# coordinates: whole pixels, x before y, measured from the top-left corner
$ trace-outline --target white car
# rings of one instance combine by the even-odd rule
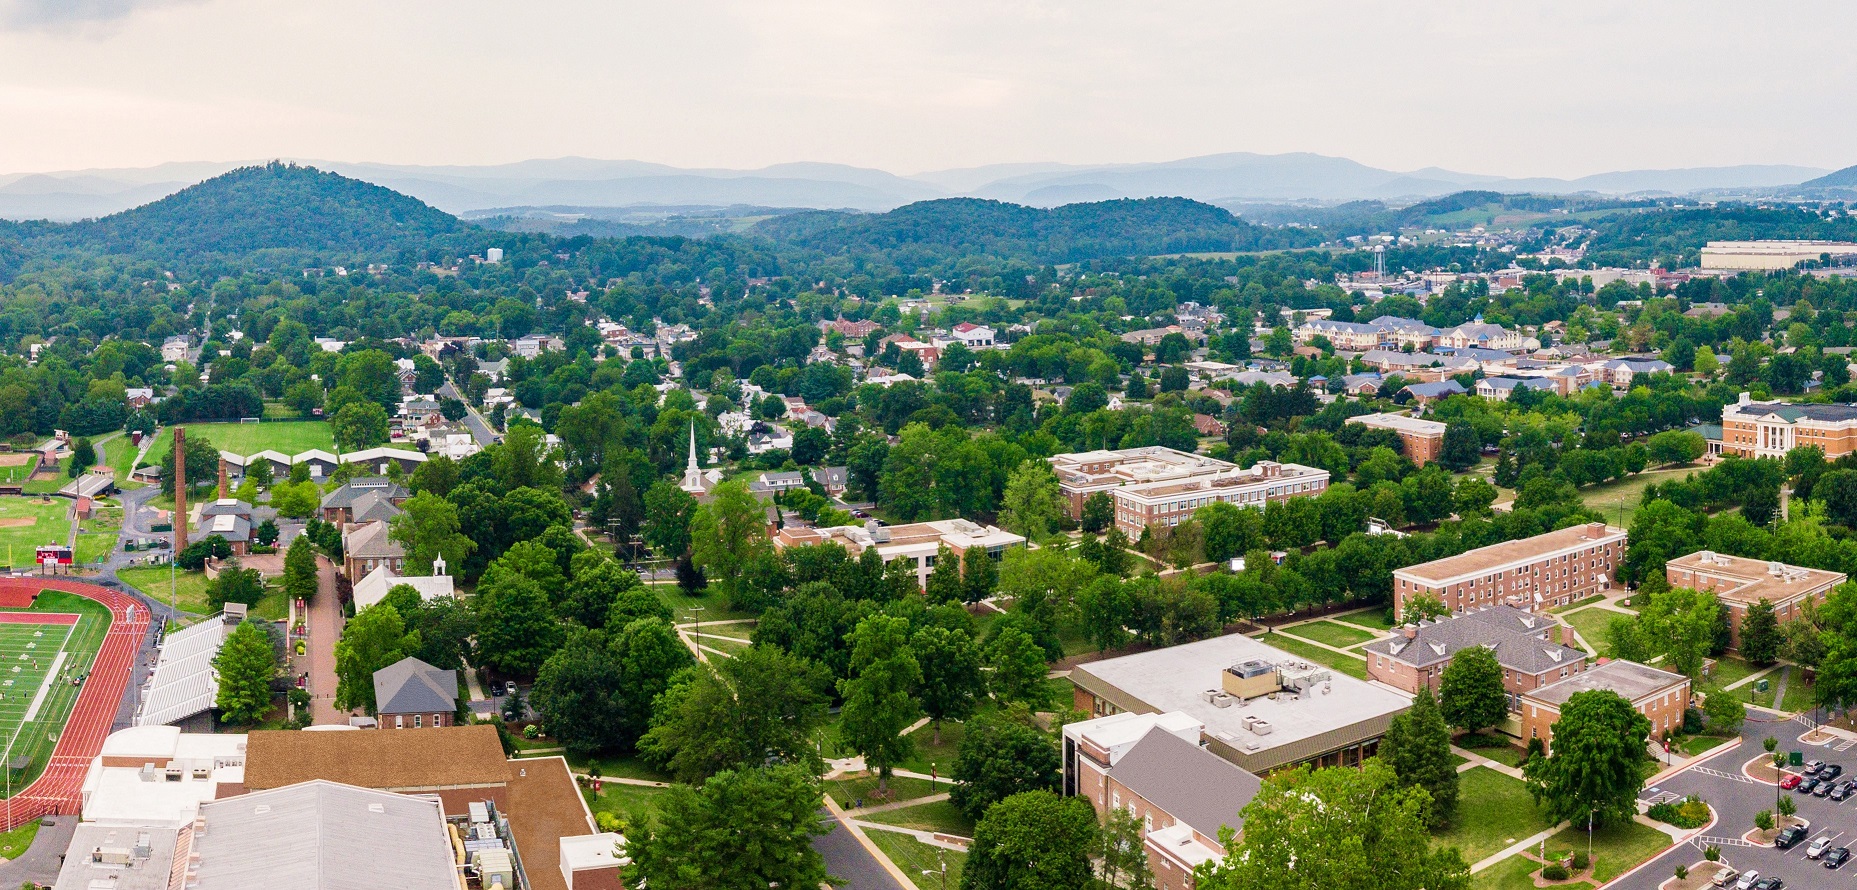
[[[1759,880],[1760,874],[1756,871],[1751,870],[1743,873],[1735,885],[1735,890],[1751,890],[1753,884]]]
[[[1821,837],[1812,842],[1807,849],[1805,855],[1807,859],[1818,860],[1829,848],[1831,842],[1829,838]]]

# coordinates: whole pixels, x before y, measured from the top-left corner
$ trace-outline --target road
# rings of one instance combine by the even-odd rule
[[[338,679],[336,674],[334,649],[342,629],[342,610],[336,582],[336,567],[325,557],[318,553],[318,590],[308,609],[308,655],[309,689],[312,699],[312,722],[316,725],[346,725],[350,715],[336,708],[335,701]]]
[[[439,389],[438,394],[444,398],[456,399],[465,404],[467,412],[462,422],[471,433],[479,446],[486,448],[498,442],[498,437],[481,415],[469,404],[448,377],[446,381]]]
[[[875,857],[871,855],[844,824],[828,816],[831,826],[831,832],[813,839],[813,847],[822,854],[829,875],[844,882],[836,886],[852,890],[905,890]]]

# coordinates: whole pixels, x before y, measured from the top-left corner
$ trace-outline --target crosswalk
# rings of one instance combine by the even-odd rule
[[[1705,766],[1691,767],[1690,772],[1750,784],[1763,784],[1738,772],[1732,773]]]
[[[1766,845],[1756,844],[1739,837],[1728,837],[1699,835],[1690,839],[1689,843],[1705,851],[1709,846],[1722,847],[1757,847]]]
[[[1836,752],[1843,752],[1857,745],[1857,739],[1845,739],[1831,749]]]

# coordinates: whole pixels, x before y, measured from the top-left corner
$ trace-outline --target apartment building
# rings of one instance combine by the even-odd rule
[[[1438,689],[1442,672],[1459,650],[1484,645],[1493,651],[1503,670],[1504,687],[1515,707],[1515,697],[1577,674],[1586,668],[1585,652],[1574,647],[1573,629],[1551,618],[1502,604],[1434,621],[1422,621],[1401,627],[1395,637],[1376,641],[1364,647],[1370,678],[1414,694],[1421,688]]]
[[[1817,260],[1826,255],[1839,257],[1857,254],[1857,244],[1845,242],[1802,240],[1759,240],[1755,241],[1710,241],[1701,249],[1700,264],[1703,269],[1737,270],[1762,270],[1775,271],[1793,268],[1803,261]]]
[[[1133,538],[1149,525],[1172,526],[1191,516],[1194,510],[1218,500],[1262,509],[1267,502],[1317,494],[1328,487],[1329,472],[1299,464],[1262,461],[1247,469],[1205,456],[1157,446],[1140,448],[1060,454],[1049,458],[1073,517],[1080,515],[1084,499],[1098,492],[1108,492],[1115,505],[1115,524]]]
[[[1846,574],[1770,561],[1745,558],[1712,551],[1700,551],[1666,562],[1666,578],[1672,586],[1713,592],[1727,615],[1731,632],[1731,649],[1739,650],[1741,643],[1741,625],[1748,608],[1763,600],[1773,607],[1776,620],[1782,625],[1798,617],[1807,602],[1822,602],[1831,590],[1848,580]]]
[[[962,558],[969,549],[980,548],[997,560],[1008,548],[1025,546],[1026,538],[993,526],[984,526],[962,519],[884,526],[872,521],[862,526],[845,526],[822,528],[782,528],[772,538],[777,549],[833,542],[845,547],[854,559],[868,548],[876,548],[884,563],[897,559],[911,560],[921,586],[926,587],[928,577],[935,567],[941,546],[947,546],[956,558]]]
[[[1690,680],[1683,675],[1624,660],[1612,660],[1545,687],[1520,695],[1523,741],[1539,738],[1551,749],[1553,724],[1558,721],[1561,709],[1573,695],[1586,691],[1605,690],[1618,694],[1649,720],[1652,739],[1662,739],[1681,727],[1691,690]]]
[[[1472,322],[1442,331],[1437,338],[1438,345],[1459,348],[1470,347],[1506,351],[1523,349],[1525,339],[1520,332],[1483,322],[1480,317]]]
[[[1357,424],[1367,428],[1388,430],[1397,434],[1402,442],[1406,456],[1417,465],[1422,466],[1437,459],[1442,449],[1442,441],[1447,427],[1446,423],[1416,418],[1401,414],[1377,413],[1349,418],[1348,423]]]
[[[1194,869],[1202,863],[1222,858],[1227,852],[1219,837],[1223,827],[1242,834],[1243,821],[1239,813],[1262,787],[1259,777],[1215,756],[1197,743],[1204,725],[1185,713],[1153,714],[1123,713],[1067,725],[1064,729],[1064,795],[1086,797],[1103,817],[1118,809],[1142,821],[1144,841],[1156,890],[1192,890]]]
[[[1504,603],[1530,612],[1565,604],[1609,588],[1625,553],[1626,530],[1599,523],[1587,523],[1527,538],[1499,543],[1394,571],[1395,609],[1402,614],[1408,601],[1419,596],[1435,597],[1454,613]]]
[[[1518,389],[1531,389],[1548,392],[1561,393],[1561,386],[1552,379],[1541,377],[1486,377],[1476,381],[1476,393],[1487,401],[1507,401]]]
[[[1813,445],[1819,447],[1828,459],[1836,459],[1857,449],[1857,404],[1797,404],[1777,400],[1756,402],[1744,391],[1736,403],[1724,407],[1722,418],[1722,452],[1745,457],[1782,457],[1795,446]]]
[[[1298,343],[1305,343],[1319,336],[1327,338],[1336,349],[1352,351],[1365,351],[1377,348],[1387,341],[1386,332],[1373,324],[1338,321],[1330,319],[1315,319],[1307,321],[1295,329],[1294,334]]]

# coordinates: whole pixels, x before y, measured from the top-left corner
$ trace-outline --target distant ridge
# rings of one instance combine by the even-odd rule
[[[1836,171],[1824,176],[1804,182],[1800,184],[1801,189],[1824,188],[1857,188],[1857,164]]]

